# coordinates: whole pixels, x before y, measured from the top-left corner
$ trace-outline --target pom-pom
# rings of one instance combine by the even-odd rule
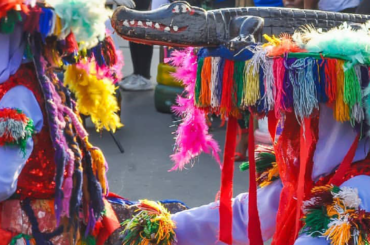
[[[169,245],[176,241],[176,235],[174,231],[176,227],[174,221],[172,221],[170,213],[166,210],[162,204],[152,201],[145,200],[141,200],[137,206],[139,213],[130,220],[126,220],[123,224],[125,226],[124,235],[124,239],[123,244],[132,245],[130,244],[145,245],[150,244]]]
[[[370,213],[360,209],[361,198],[359,198],[357,189],[346,187],[339,188],[339,187],[327,185],[313,188],[311,192],[311,198],[304,202],[303,208],[304,216],[303,220],[305,224],[302,231],[307,234],[314,237],[321,236],[332,242],[330,243],[334,245],[351,244],[367,244],[362,242],[363,241],[368,239],[370,234],[369,226],[370,222]]]
[[[98,42],[103,40],[105,36],[106,30],[105,22],[106,22],[111,14],[110,11],[105,8],[105,1],[97,0],[49,0],[48,3],[53,6],[58,16],[63,19],[64,26],[62,32],[69,29],[75,34],[77,42],[81,43],[81,48],[87,47],[88,48],[95,46]]]
[[[22,111],[15,109],[8,108],[0,109],[0,146],[10,146],[14,145],[19,147],[23,154],[25,155],[25,151],[27,144],[27,140],[32,137],[35,132],[35,130],[32,119],[28,118]]]

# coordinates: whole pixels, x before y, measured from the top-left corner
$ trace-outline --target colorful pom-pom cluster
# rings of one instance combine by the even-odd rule
[[[357,245],[368,244],[370,237],[370,213],[360,208],[361,200],[358,195],[357,189],[346,187],[341,188],[334,186],[323,186],[313,188],[310,199],[304,202],[303,208],[304,216],[303,220],[305,224],[302,232],[314,237],[322,236],[330,240],[332,245],[352,244]]]
[[[32,119],[28,118],[22,111],[16,109],[8,108],[2,108],[0,111],[0,146],[18,146],[24,154],[27,144],[27,140],[32,137],[35,132],[35,130]]]
[[[123,232],[124,236],[123,244],[128,245],[146,245],[150,244],[167,245],[173,244],[176,240],[176,235],[174,229],[176,228],[175,224],[171,219],[170,213],[166,210],[164,206],[158,202],[151,201],[145,200],[141,200],[137,206],[138,210],[137,209],[138,214],[131,219],[125,221],[122,225],[126,226]]]

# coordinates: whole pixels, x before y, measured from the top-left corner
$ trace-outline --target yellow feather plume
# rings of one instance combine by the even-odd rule
[[[75,94],[77,101],[77,110],[84,115],[90,116],[93,123],[94,123],[98,132],[104,128],[107,130],[115,132],[117,128],[122,127],[119,116],[115,113],[120,110],[115,97],[115,92],[116,88],[112,82],[108,78],[100,79],[96,78],[94,65],[88,65],[89,73],[86,69],[78,68],[75,64],[67,66],[64,78],[64,85],[69,87],[70,90]]]

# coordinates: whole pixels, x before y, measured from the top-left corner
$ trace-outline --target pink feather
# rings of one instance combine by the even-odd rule
[[[178,105],[173,107],[173,111],[183,119],[176,132],[176,152],[171,157],[175,164],[170,171],[181,169],[181,170],[195,158],[203,152],[208,154],[212,154],[216,161],[221,165],[219,155],[220,149],[218,144],[208,132],[208,126],[206,122],[206,116],[205,112],[196,107],[194,101],[195,86],[197,67],[197,57],[193,52],[193,48],[189,48],[183,51],[174,51],[171,58],[167,59],[166,61],[177,67],[177,71],[171,75],[176,79],[182,81],[185,87],[186,97],[179,96],[177,100]]]

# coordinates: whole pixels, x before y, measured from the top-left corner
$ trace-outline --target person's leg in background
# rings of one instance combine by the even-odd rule
[[[213,6],[214,9],[224,8],[228,8],[235,7],[235,0],[215,0]]]
[[[369,15],[370,13],[370,0],[362,0],[362,1],[358,7],[356,11],[357,14],[364,14]]]
[[[154,88],[153,84],[150,80],[151,76],[150,74],[150,70],[153,53],[153,46],[129,42],[130,49],[134,72],[124,80],[121,86],[124,90],[150,90]],[[136,6],[136,10],[147,10],[150,8],[151,0],[134,0]]]

